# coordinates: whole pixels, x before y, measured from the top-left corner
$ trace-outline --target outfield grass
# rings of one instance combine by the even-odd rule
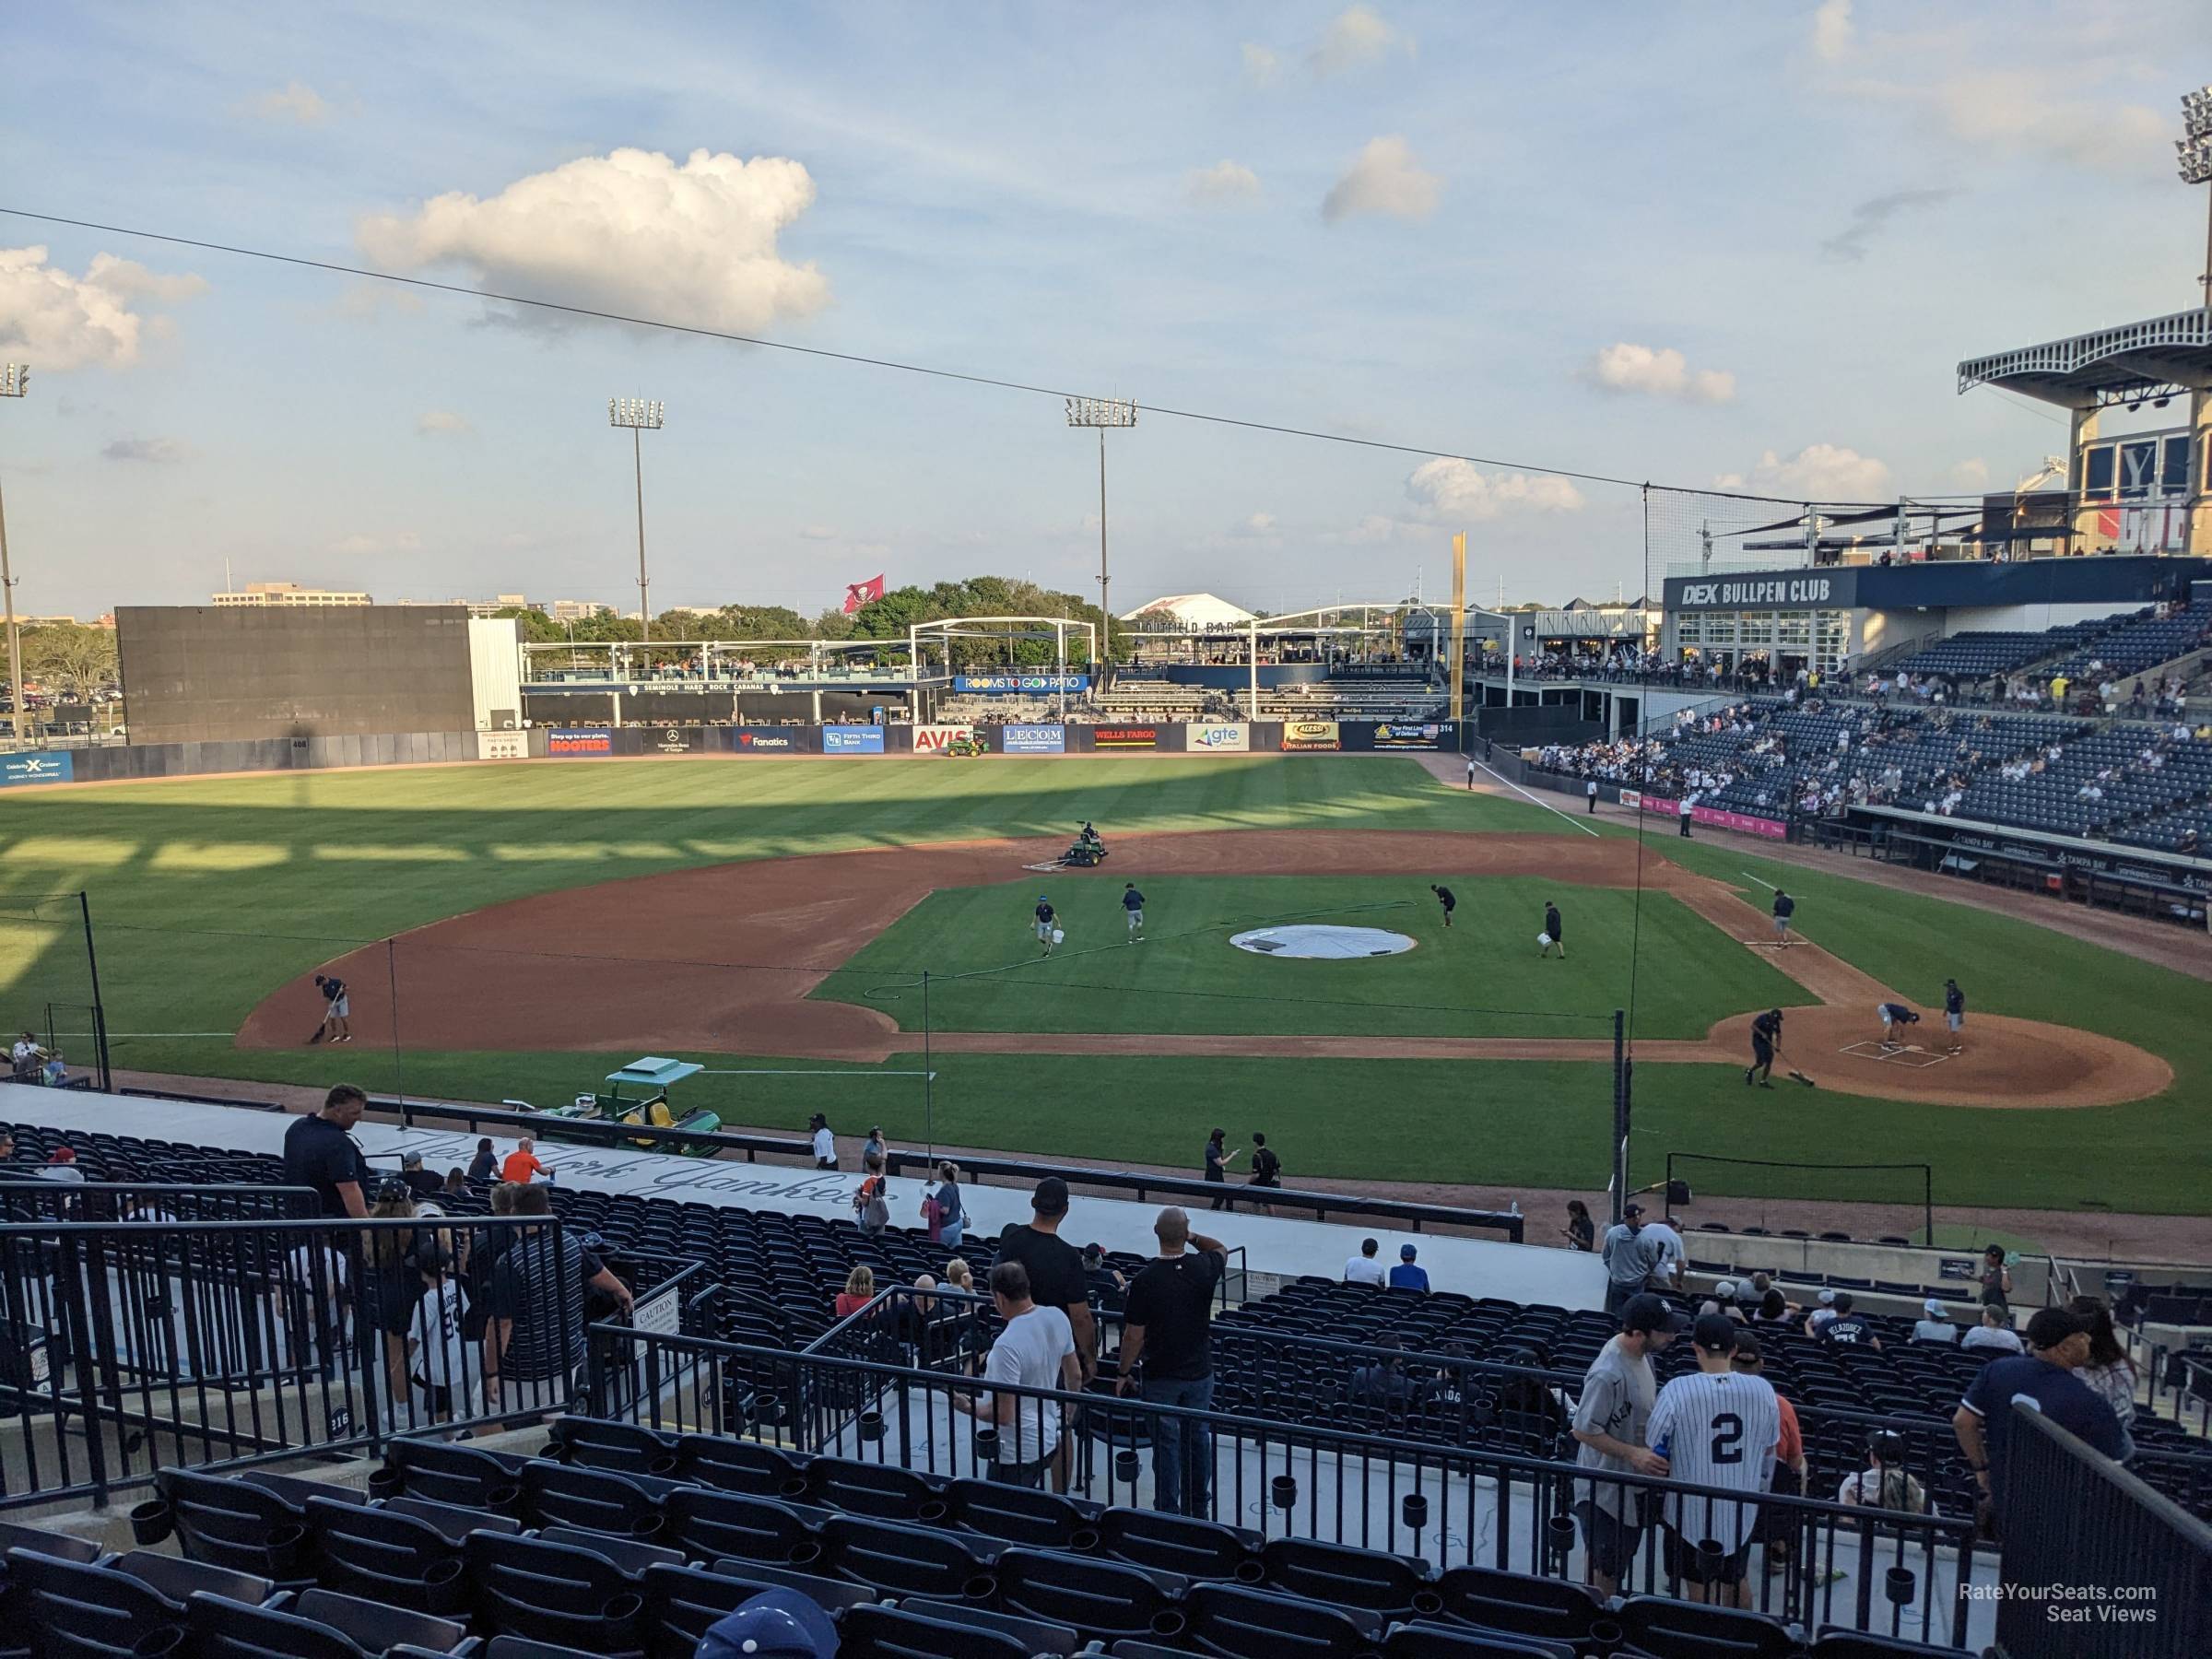
[[[608,1069],[607,1054],[236,1050],[227,1036],[268,991],[360,942],[495,901],[688,865],[983,835],[1063,835],[1088,816],[1112,835],[1131,830],[1307,827],[1570,832],[1537,806],[1441,787],[1410,759],[1321,757],[1173,759],[1113,757],[1044,761],[606,761],[282,775],[0,795],[0,1025],[30,1024],[45,1003],[86,1000],[82,938],[58,903],[24,921],[36,899],[88,888],[99,927],[100,971],[114,1030],[227,1034],[121,1039],[119,1065],[216,1077],[321,1084],[341,1079],[461,1099],[562,1100]],[[1653,850],[1759,895],[1749,877],[1788,882],[1805,934],[1906,994],[1928,999],[1955,972],[1978,1008],[2097,1029],[2144,1045],[2173,1064],[2177,1084],[2160,1099],[2118,1108],[1994,1112],[1797,1092],[1747,1096],[1734,1068],[1651,1065],[1637,1072],[1636,1180],[1657,1180],[1667,1147],[1751,1158],[1931,1160],[1941,1203],[2208,1213],[2212,1159],[2212,986],[2008,918],[1788,868],[1721,844],[1659,835]],[[1294,1177],[1406,1178],[1594,1188],[1605,1180],[1611,1080],[1604,1065],[1179,1059],[1129,1056],[939,1055],[930,1115],[913,1078],[701,1078],[698,1096],[737,1122],[798,1126],[818,1107],[842,1128],[872,1119],[911,1144],[930,1127],[947,1143],[1193,1166],[1206,1127],[1266,1128]],[[1669,997],[1694,998],[1712,964],[1685,955],[1647,904],[1637,995],[1648,1021]],[[1575,892],[1572,972],[1597,975],[1625,966],[1626,947],[1601,950],[1595,892]],[[1526,896],[1499,902],[1500,941],[1535,927],[1512,921]],[[1500,976],[1472,975],[1488,1006]],[[1747,1174],[1739,1191],[1786,1190]]]
[[[1471,877],[1433,874],[1397,877],[1147,877],[1147,939],[1131,945],[1120,901],[1122,884],[1082,878],[941,889],[914,908],[827,981],[815,995],[881,1008],[911,1032],[923,1027],[916,970],[931,971],[931,1027],[945,1030],[1163,1033],[1323,1033],[1605,1039],[1630,999],[1636,896],[1629,890],[1574,887],[1536,877]],[[1645,895],[1641,947],[1679,967],[1637,987],[1639,1037],[1701,1039],[1719,1019],[1759,1007],[1813,1001],[1798,984],[1666,894]],[[1231,933],[1294,919],[1385,928],[1413,937],[1416,948],[1398,956],[1347,961],[1278,960],[1231,947]],[[1538,959],[1535,943],[1547,898],[1560,901],[1573,956]],[[1041,957],[1030,927],[1040,888],[1053,898],[1067,939],[1051,958]],[[1448,880],[1460,905],[1448,930],[1430,884]]]

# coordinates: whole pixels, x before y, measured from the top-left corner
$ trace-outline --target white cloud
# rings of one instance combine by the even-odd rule
[[[1328,76],[1377,63],[1399,47],[1411,53],[1413,41],[1365,4],[1354,4],[1334,18],[1308,59],[1310,67],[1316,76]]]
[[[386,537],[357,532],[330,544],[329,552],[350,557],[364,557],[392,553],[418,551],[423,545],[419,533],[406,529]]]
[[[465,434],[474,430],[466,417],[454,412],[443,410],[431,410],[424,413],[418,418],[417,429],[418,435]]]
[[[164,465],[180,463],[189,458],[194,452],[182,441],[165,437],[116,439],[105,445],[101,452],[103,458],[113,461],[147,463]]]
[[[2015,155],[2038,156],[2101,172],[2123,173],[2162,171],[2169,159],[2169,118],[2140,104],[2100,105],[2067,96],[2065,77],[2024,69],[1980,71],[1953,76],[1934,91],[1931,106],[1951,135],[1973,147]]]
[[[136,361],[143,338],[162,333],[167,320],[135,312],[129,301],[173,302],[188,299],[206,288],[204,279],[193,275],[167,276],[152,272],[137,263],[103,253],[95,255],[81,278],[49,264],[46,246],[0,249],[0,347],[27,359],[38,369],[55,372],[92,363],[110,368],[124,368]]]
[[[1892,498],[1890,468],[1884,463],[1843,446],[1816,442],[1786,460],[1770,448],[1748,474],[1730,473],[1715,478],[1716,488],[1766,494],[1779,500],[1871,503]]]
[[[1813,34],[1814,49],[1819,57],[1832,62],[1844,56],[1851,47],[1853,34],[1853,0],[1821,0],[1814,14]]]
[[[484,288],[699,326],[749,332],[818,311],[829,300],[829,282],[813,265],[794,265],[779,256],[776,239],[815,201],[815,183],[801,162],[770,156],[746,159],[697,149],[680,165],[665,154],[624,147],[523,178],[488,200],[457,191],[434,197],[411,215],[369,217],[358,228],[359,243],[375,262],[403,270],[457,264]],[[559,326],[552,315],[524,308],[518,321]]]
[[[1207,168],[1192,170],[1185,179],[1185,197],[1192,206],[1206,207],[1232,206],[1257,197],[1261,193],[1260,179],[1249,166],[1225,159]]]
[[[1691,402],[1723,403],[1734,400],[1736,381],[1730,371],[1712,370],[1691,371],[1682,352],[1672,347],[1657,348],[1628,342],[1617,342],[1599,350],[1582,373],[1592,383],[1608,392],[1665,397]]]
[[[1273,87],[1280,79],[1281,62],[1278,54],[1272,49],[1263,44],[1245,42],[1241,49],[1243,74],[1248,84],[1257,88]]]
[[[1514,473],[1486,475],[1471,463],[1460,458],[1436,458],[1421,464],[1406,480],[1406,493],[1427,515],[1454,522],[1487,521],[1512,513],[1557,513],[1581,511],[1585,501],[1571,480],[1552,476]]]
[[[1990,475],[1988,464],[1980,457],[1972,457],[1955,464],[1949,470],[1949,479],[1955,487],[1963,490],[1979,491],[1986,487]]]
[[[301,125],[317,125],[328,118],[331,110],[326,101],[312,88],[298,80],[291,80],[281,89],[264,92],[239,106],[241,112],[263,120],[287,122]]]
[[[824,541],[836,539],[837,533],[832,527],[819,524],[810,524],[800,527],[797,533],[802,539]]]
[[[1271,535],[1276,531],[1277,523],[1274,515],[1262,512],[1251,514],[1245,522],[1245,529],[1252,534],[1262,535]]]
[[[1421,171],[1403,136],[1388,135],[1372,138],[1328,192],[1322,205],[1322,217],[1330,223],[1353,215],[1378,214],[1411,219],[1423,218],[1434,210],[1442,182],[1438,175]]]

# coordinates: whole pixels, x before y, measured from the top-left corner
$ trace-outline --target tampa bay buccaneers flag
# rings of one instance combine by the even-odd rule
[[[867,604],[882,598],[885,593],[885,576],[879,573],[877,577],[849,585],[842,609],[844,614],[851,615]]]

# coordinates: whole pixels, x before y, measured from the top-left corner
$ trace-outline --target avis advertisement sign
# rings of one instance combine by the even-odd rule
[[[762,730],[740,727],[735,732],[734,751],[737,753],[757,753],[787,754],[794,752],[796,746],[790,733],[774,730]]]
[[[0,756],[0,786],[65,782],[73,779],[73,757],[68,751],[44,751]]]
[[[1065,727],[1058,724],[1010,724],[1000,728],[1002,752],[1008,754],[1059,754],[1065,752]]]
[[[610,755],[612,751],[611,731],[601,728],[570,728],[556,727],[548,729],[547,755]]]
[[[1186,744],[1189,750],[1219,753],[1242,753],[1250,750],[1250,727],[1243,724],[1194,724],[1186,728]]]
[[[1094,746],[1100,749],[1150,749],[1159,747],[1159,731],[1155,725],[1101,725],[1095,728],[1093,736]]]
[[[830,725],[822,728],[824,752],[830,754],[881,754],[885,753],[884,732],[881,727],[873,725]]]
[[[1335,721],[1288,721],[1284,724],[1280,745],[1283,750],[1336,750],[1342,747],[1339,723]]]
[[[973,727],[968,724],[918,724],[913,727],[913,750],[918,753],[943,753],[958,741],[972,736]]]

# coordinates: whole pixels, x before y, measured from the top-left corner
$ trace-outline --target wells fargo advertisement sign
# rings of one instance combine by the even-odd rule
[[[1149,749],[1158,747],[1159,731],[1155,725],[1100,725],[1095,728],[1093,737],[1095,747],[1100,749]]]
[[[1283,726],[1280,745],[1283,750],[1336,750],[1342,747],[1338,721],[1287,721]]]

